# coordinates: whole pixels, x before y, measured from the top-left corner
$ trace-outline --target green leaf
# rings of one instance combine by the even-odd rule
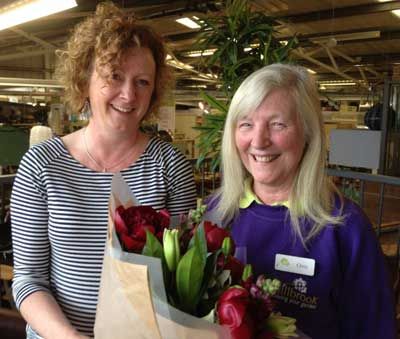
[[[180,304],[180,309],[194,315],[199,298],[199,294],[203,278],[203,271],[204,267],[201,254],[197,246],[192,246],[181,259],[178,265],[176,273],[176,283]]]
[[[203,224],[201,224],[197,226],[197,227],[193,237],[192,238],[189,243],[188,248],[197,247],[199,254],[200,252],[203,267],[205,266],[207,257],[207,243]]]
[[[142,251],[142,254],[147,256],[156,257],[162,259],[163,259],[163,248],[160,242],[151,232],[146,229],[146,242],[144,247]]]
[[[211,96],[205,92],[201,90],[200,93],[201,98],[207,102],[211,107],[217,110],[222,113],[227,113],[228,111],[228,107],[224,102],[217,99]]]
[[[213,253],[207,257],[206,263],[204,271],[204,275],[202,284],[200,292],[200,296],[204,295],[204,294],[207,290],[210,281],[213,277],[215,272],[215,268],[217,263],[218,256],[220,255],[221,251],[222,250],[218,250]]]

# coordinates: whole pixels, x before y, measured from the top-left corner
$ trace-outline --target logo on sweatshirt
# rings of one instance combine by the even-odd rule
[[[318,306],[319,297],[307,294],[308,290],[307,283],[308,282],[301,277],[297,277],[299,278],[294,279],[292,283],[283,283],[277,293],[274,297],[279,300],[287,304],[295,305],[303,309],[316,309]]]
[[[300,277],[300,278],[294,280],[293,283],[293,288],[302,293],[307,293],[307,282]]]

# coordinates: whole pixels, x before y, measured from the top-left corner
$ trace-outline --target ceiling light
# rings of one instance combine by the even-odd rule
[[[75,0],[65,0],[61,1],[49,0],[21,0],[4,7],[0,8],[0,30],[8,28],[52,14],[68,9],[78,6]]]
[[[341,81],[336,81],[338,82],[333,81],[331,82],[326,82],[322,83],[322,82],[319,83],[321,87],[324,86],[355,86],[356,84],[356,82],[348,81],[349,82]]]
[[[317,73],[313,70],[309,68],[307,68],[307,71],[311,74],[315,74]]]
[[[400,10],[398,9],[396,10],[392,10],[391,12],[398,17],[400,17]]]
[[[183,18],[176,19],[176,23],[177,22],[183,25],[192,29],[197,29],[201,27],[195,22],[191,19],[187,17],[183,17]]]

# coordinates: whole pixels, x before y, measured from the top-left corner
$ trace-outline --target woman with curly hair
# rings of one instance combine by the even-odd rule
[[[55,137],[32,147],[26,154],[21,162],[13,188],[11,205],[14,260],[14,275],[13,292],[16,303],[28,324],[27,332],[28,338],[81,338],[93,336],[93,331],[107,229],[108,203],[113,173],[120,172],[141,204],[150,205],[158,210],[165,208],[173,215],[184,213],[195,206],[196,194],[194,180],[190,165],[182,154],[168,143],[156,138],[151,138],[139,131],[140,124],[151,113],[155,111],[169,76],[165,60],[166,54],[161,38],[148,27],[137,24],[133,18],[111,3],[101,3],[94,14],[78,24],[68,42],[66,50],[60,53],[58,72],[65,86],[65,98],[71,110],[90,112],[89,124],[82,129],[62,137]]]

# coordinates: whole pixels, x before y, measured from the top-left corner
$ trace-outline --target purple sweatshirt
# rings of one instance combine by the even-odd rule
[[[294,237],[287,214],[287,208],[281,206],[273,207],[253,202],[247,209],[241,209],[232,226],[233,237],[238,247],[245,247],[247,252],[247,263],[252,264],[255,274],[265,274],[278,279],[283,283],[277,295],[278,304],[277,308],[282,314],[296,318],[298,328],[313,339],[396,339],[396,332],[394,300],[385,261],[370,222],[358,206],[349,200],[345,200],[344,211],[344,224],[336,227],[326,226],[308,245],[308,251],[304,248],[300,241]],[[315,259],[315,272],[313,276],[296,273],[289,273],[275,269],[275,258],[277,253],[305,258]],[[310,223],[306,222],[302,224],[306,230]]]

